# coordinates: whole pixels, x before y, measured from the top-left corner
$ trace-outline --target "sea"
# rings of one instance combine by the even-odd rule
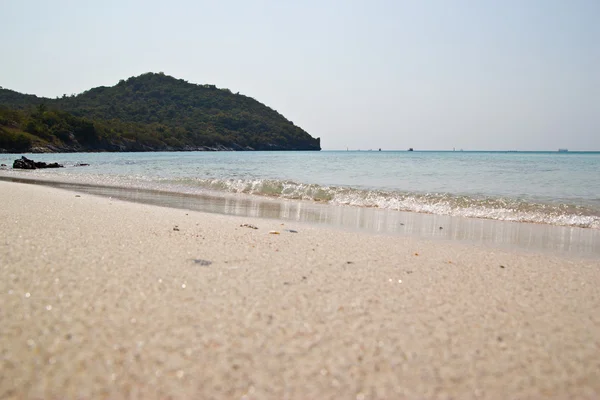
[[[528,235],[584,237],[585,244],[574,251],[600,253],[600,152],[501,152],[469,151],[321,151],[317,152],[179,152],[23,154],[37,161],[62,163],[66,168],[29,171],[11,169],[12,162],[22,154],[0,154],[0,164],[8,165],[0,171],[1,179],[34,181],[132,200],[211,212],[325,223],[387,233],[399,233],[417,230],[436,233],[424,236],[452,236],[450,226],[459,226],[463,230],[482,225],[476,231],[488,229],[515,231],[515,224],[530,224]],[[490,229],[483,221],[496,221],[502,224]],[[550,243],[547,247],[565,246],[564,242]],[[547,227],[564,227],[547,234]]]

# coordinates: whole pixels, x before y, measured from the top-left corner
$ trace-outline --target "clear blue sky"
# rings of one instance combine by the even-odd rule
[[[574,150],[600,150],[600,0],[467,0],[323,1],[179,0],[101,0],[0,0],[1,21],[0,28],[0,85],[17,91],[52,97],[80,92],[98,86],[112,86],[121,79],[147,72],[161,72],[196,83],[208,83],[246,94],[272,107],[320,140],[324,149],[407,149],[440,149],[555,150],[561,146]]]

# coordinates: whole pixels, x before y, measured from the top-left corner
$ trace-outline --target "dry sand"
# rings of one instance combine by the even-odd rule
[[[454,398],[459,399],[600,398],[600,261],[559,258],[555,256],[502,251],[454,242],[365,234],[271,220],[216,215],[125,202],[46,187],[0,182],[0,398],[59,399],[133,398],[138,399],[421,399]],[[258,226],[258,230],[239,226],[246,223]]]

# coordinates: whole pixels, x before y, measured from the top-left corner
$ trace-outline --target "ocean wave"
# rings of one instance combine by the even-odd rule
[[[58,173],[44,170],[35,174],[35,178],[76,182],[94,186],[134,188],[192,194],[204,192],[242,194],[282,199],[309,201],[340,206],[369,207],[382,209],[442,215],[520,222],[525,222],[596,229],[600,229],[600,205],[593,199],[585,205],[569,204],[567,200],[547,202],[500,197],[448,194],[450,193],[424,193],[338,186],[324,186],[316,184],[307,184],[290,180],[258,179],[234,179],[160,178],[139,174],[119,175]],[[4,175],[17,175],[10,171],[3,171]]]
[[[500,197],[455,195],[444,193],[418,193],[362,189],[301,183],[288,180],[250,179],[186,179],[170,181],[178,185],[199,187],[213,191],[254,195],[294,200],[302,200],[326,203],[343,206],[370,207],[393,210],[443,215],[521,222],[526,222],[587,228],[600,229],[600,210],[575,204],[552,204]]]

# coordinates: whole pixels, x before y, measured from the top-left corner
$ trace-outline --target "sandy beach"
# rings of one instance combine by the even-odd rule
[[[528,399],[594,399],[600,397],[600,261],[496,249],[457,242],[361,233],[286,221],[218,215],[128,202],[41,186],[0,182],[0,399]]]

